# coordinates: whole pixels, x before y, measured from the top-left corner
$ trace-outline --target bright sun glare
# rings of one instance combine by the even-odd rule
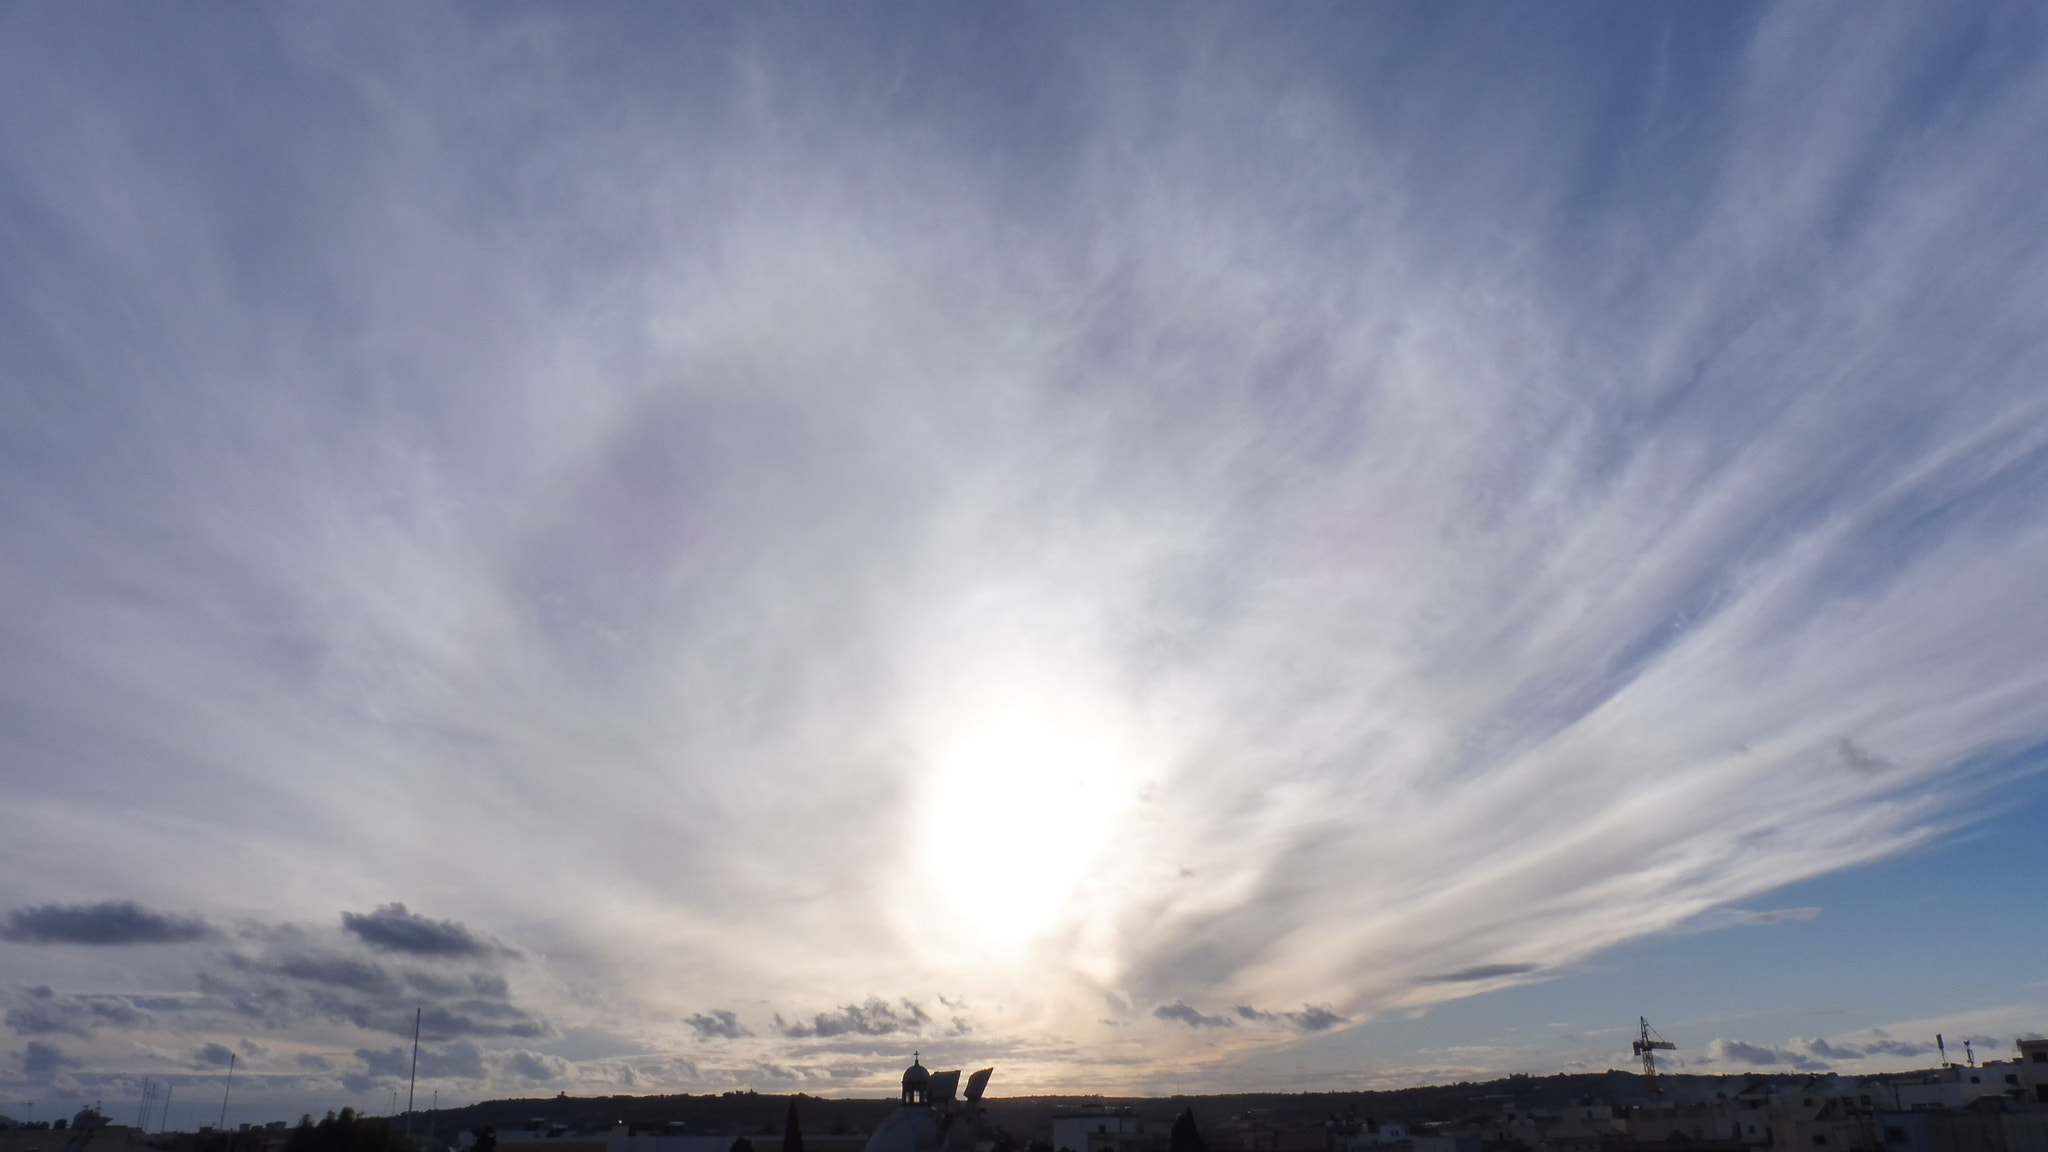
[[[1134,795],[1141,776],[1127,722],[1095,694],[1042,682],[1010,684],[985,690],[973,702],[949,715],[927,750],[933,770],[925,799],[924,866],[961,916],[993,944],[1016,949],[1053,924],[1104,847]]]

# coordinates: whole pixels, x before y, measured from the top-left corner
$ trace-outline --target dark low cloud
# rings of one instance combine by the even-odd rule
[[[85,1038],[96,1028],[134,1029],[154,1023],[154,1017],[136,1006],[128,996],[99,994],[77,996],[62,994],[45,985],[27,989],[17,1004],[9,1008],[4,1017],[5,1025],[18,1035],[44,1035],[67,1034]]]
[[[1835,1043],[1821,1038],[1790,1041],[1793,1049],[1802,1049],[1808,1056],[1837,1061],[1861,1059],[1874,1056],[1916,1057],[1937,1052],[1936,1046],[1931,1043],[1904,1042],[1893,1039],[1879,1030],[1874,1041],[1867,1043]],[[1989,1038],[1975,1038],[1979,1044],[2000,1042]]]
[[[1877,773],[1887,771],[1897,766],[1893,761],[1866,748],[1847,737],[1842,737],[1834,744],[1833,753],[1835,761],[1844,767],[1861,773]]]
[[[1260,1010],[1248,1005],[1237,1005],[1235,1011],[1240,1018],[1254,1022],[1278,1023],[1305,1033],[1321,1032],[1341,1024],[1349,1023],[1349,1018],[1336,1014],[1329,1006],[1304,1005],[1301,1012],[1273,1012]]]
[[[479,999],[470,999],[443,1006],[429,1006],[420,1017],[422,1035],[451,1038],[459,1036],[539,1038],[553,1034],[547,1024],[523,1009],[508,1003]]]
[[[286,957],[272,966],[272,970],[289,978],[353,990],[374,995],[387,995],[398,991],[398,982],[382,967],[370,961],[341,955],[310,953]]]
[[[497,954],[516,955],[515,951],[474,933],[458,922],[432,919],[410,912],[402,902],[378,906],[372,913],[342,912],[343,928],[375,949],[424,956],[479,957]]]
[[[228,969],[199,972],[200,989],[237,1014],[279,1028],[314,1017],[396,1035],[411,1035],[417,1008],[421,1036],[437,1041],[490,1037],[535,1039],[552,1034],[547,1022],[511,1002],[509,985],[501,975],[483,970],[461,974],[395,973],[368,955],[303,946],[303,936],[283,934],[292,947],[261,954],[236,953],[228,957]]]
[[[1734,1064],[1754,1066],[1786,1065],[1798,1071],[1823,1071],[1829,1066],[1813,1053],[1735,1040],[1716,1038],[1710,1042],[1698,1059],[1703,1064]]]
[[[199,1068],[216,1068],[227,1065],[235,1054],[231,1048],[216,1042],[207,1042],[195,1051],[189,1061],[192,1066]]]
[[[775,1018],[776,1029],[784,1036],[794,1038],[823,1038],[844,1035],[884,1035],[917,1031],[929,1022],[929,1018],[919,1005],[907,999],[900,1001],[900,1009],[872,996],[865,1004],[844,1006],[833,1012],[816,1014],[808,1021],[784,1022],[779,1013]]]
[[[106,901],[88,905],[64,905],[50,904],[21,908],[9,912],[0,931],[0,938],[10,942],[45,945],[62,944],[97,946],[120,946],[192,942],[214,936],[216,931],[201,918],[154,912],[132,901]]]
[[[487,1074],[482,1051],[473,1043],[456,1043],[443,1046],[423,1046],[419,1051],[418,1074],[425,1079],[457,1078],[464,1079],[481,1079]],[[364,1063],[366,1073],[372,1078],[405,1078],[411,1073],[411,1050],[403,1045],[381,1050],[357,1049],[353,1055]]]
[[[1476,966],[1444,973],[1428,975],[1418,978],[1417,983],[1426,984],[1452,984],[1478,982],[1525,974],[1539,970],[1540,965],[1529,963],[1502,963]]]
[[[1193,1028],[1227,1028],[1235,1026],[1227,1017],[1205,1015],[1183,1002],[1177,1001],[1170,1005],[1163,1005],[1154,1009],[1153,1016],[1161,1020],[1181,1022]]]
[[[685,1021],[703,1039],[735,1039],[752,1035],[751,1031],[739,1024],[735,1014],[728,1010],[716,1009],[707,1014],[694,1014]]]
[[[1793,1038],[1781,1047],[1719,1038],[1711,1041],[1697,1059],[1703,1064],[1727,1064],[1757,1066],[1786,1066],[1799,1071],[1818,1071],[1827,1069],[1830,1064],[1882,1056],[1909,1059],[1931,1054],[1937,1050],[1934,1044],[1895,1040],[1882,1030],[1873,1030],[1868,1042],[1832,1041],[1822,1038]],[[1997,1044],[1997,1039],[1985,1038],[1982,1042]]]
[[[1862,1046],[1861,1054],[1865,1056],[1874,1055],[1888,1055],[1902,1057],[1916,1057],[1935,1052],[1937,1047],[1933,1044],[1905,1042],[1888,1039],[1882,1039],[1871,1044]]]
[[[8,1010],[4,1018],[5,1025],[18,1035],[39,1035],[70,1034],[83,1038],[89,1035],[90,1025],[89,1014],[80,1006],[56,995],[49,986],[38,986],[28,990],[25,1000]]]
[[[25,1079],[34,1082],[48,1081],[64,1068],[78,1066],[78,1062],[63,1055],[62,1051],[53,1045],[37,1041],[29,1041],[21,1057],[22,1072]]]
[[[504,1056],[500,1066],[505,1072],[523,1079],[533,1081],[549,1081],[561,1078],[568,1072],[567,1062],[559,1058],[525,1050],[514,1050]]]

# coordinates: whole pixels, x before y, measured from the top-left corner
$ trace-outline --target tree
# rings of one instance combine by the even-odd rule
[[[804,1142],[799,1123],[799,1118],[796,1100],[792,1097],[788,1107],[782,1140],[782,1152],[804,1152]]]
[[[739,1136],[732,1144],[729,1149],[729,1152],[753,1152],[753,1146],[751,1141],[745,1136]]]
[[[494,1152],[498,1142],[494,1127],[486,1126],[473,1130],[475,1142],[470,1152]]]
[[[343,1108],[338,1114],[330,1111],[317,1125],[305,1116],[284,1144],[284,1152],[416,1152],[416,1147],[388,1119],[361,1117],[351,1108]]]
[[[1191,1105],[1178,1115],[1171,1126],[1169,1145],[1169,1152],[1207,1152],[1206,1142],[1198,1132]]]

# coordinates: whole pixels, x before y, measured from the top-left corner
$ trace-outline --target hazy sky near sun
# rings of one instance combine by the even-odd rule
[[[919,1046],[946,1064],[998,1063],[996,1090],[1242,1086],[1397,1069],[1432,1003],[1564,1003],[1606,957],[1674,940],[1730,959],[1828,922],[1828,908],[1772,895],[1933,847],[2035,797],[2048,728],[2048,16],[2035,6],[405,6],[377,8],[10,5],[0,9],[0,986],[0,1091],[97,1098],[247,1060],[252,1108],[384,1098],[417,1007],[426,1013],[426,1078],[450,1100],[525,1091],[874,1090]],[[1932,991],[1827,1037],[1700,1030],[1695,1059],[1723,1066],[1860,1066],[1919,1054],[1884,1025],[1955,1018],[1992,1036],[2045,1025],[2047,994],[2018,985]],[[1429,1058],[1458,1073],[1617,1063],[1639,1003],[1587,1004],[1570,1043]]]

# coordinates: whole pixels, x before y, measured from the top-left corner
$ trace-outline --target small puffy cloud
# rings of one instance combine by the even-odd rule
[[[1349,1022],[1349,1018],[1338,1015],[1328,1006],[1304,1005],[1301,1012],[1273,1012],[1260,1010],[1248,1005],[1237,1005],[1234,1012],[1241,1018],[1250,1021],[1281,1024],[1305,1033],[1315,1033]]]
[[[1831,1045],[1826,1039],[1817,1038],[1804,1041],[1802,1045],[1813,1056],[1831,1060],[1848,1060],[1860,1058],[1863,1054],[1861,1050],[1848,1046]]]
[[[18,1035],[43,1035],[68,1034],[84,1038],[95,1028],[106,1026],[123,1029],[137,1028],[154,1022],[152,1016],[138,1008],[127,996],[102,994],[77,996],[59,994],[46,985],[29,989],[19,1002],[6,1012],[3,1022]]]
[[[1423,984],[1445,984],[1474,983],[1530,973],[1538,970],[1540,966],[1532,963],[1498,963],[1471,967],[1444,973],[1426,975],[1418,978],[1417,982]]]
[[[1177,1001],[1170,1005],[1161,1005],[1153,1010],[1154,1017],[1164,1021],[1177,1021],[1185,1024],[1192,1028],[1226,1028],[1234,1026],[1230,1020],[1221,1016],[1209,1016],[1203,1014],[1193,1007],[1183,1002]]]
[[[406,1073],[407,1063],[406,1050],[401,1047],[383,1050],[357,1049],[354,1054],[365,1066],[367,1073],[373,1077],[383,1077],[402,1076]]]
[[[278,1027],[306,1018],[323,1018],[364,1029],[408,1036],[414,1031],[415,1008],[425,1008],[417,1020],[422,1037],[438,1042],[467,1036],[537,1038],[552,1034],[545,1021],[508,1000],[509,986],[502,976],[484,970],[463,974],[394,972],[370,956],[304,945],[301,935],[279,934],[289,948],[260,955],[235,954],[228,958],[232,970],[198,973],[202,991],[229,1004],[237,1013]]]
[[[399,985],[390,974],[374,962],[336,954],[308,953],[286,957],[272,966],[272,970],[291,979],[349,989],[370,994],[388,994],[396,991]]]
[[[77,1067],[77,1061],[65,1057],[61,1051],[53,1045],[37,1041],[29,1041],[21,1058],[22,1071],[25,1079],[35,1082],[47,1081],[64,1067]]]
[[[404,981],[407,986],[417,991],[434,996],[451,996],[463,994],[469,990],[466,981],[456,977],[449,977],[427,972],[412,971],[404,974]]]
[[[1779,924],[1809,921],[1818,917],[1824,911],[1818,907],[1808,906],[1781,909],[1755,910],[1736,908],[1716,908],[1693,917],[1676,927],[1673,931],[1681,936],[1722,930],[1733,927],[1766,927]]]
[[[1839,738],[1833,748],[1833,759],[1842,766],[1859,772],[1872,773],[1882,772],[1897,767],[1894,762],[1869,750],[1847,737]]]
[[[342,927],[373,948],[421,956],[476,957],[497,954],[517,955],[515,951],[474,933],[458,922],[432,919],[410,912],[402,902],[378,906],[372,913],[342,912]]]
[[[1764,1066],[1787,1065],[1797,1070],[1808,1071],[1824,1070],[1827,1065],[1812,1054],[1785,1048],[1753,1044],[1744,1041],[1716,1038],[1708,1044],[1704,1053],[1699,1059],[1702,1064],[1731,1064],[1749,1066]]]
[[[458,1043],[439,1047],[425,1046],[419,1050],[418,1072],[423,1079],[451,1078],[480,1079],[486,1076],[483,1054],[475,1044]],[[364,1063],[366,1073],[372,1078],[405,1078],[411,1073],[411,1053],[409,1048],[401,1046],[383,1050],[359,1049],[353,1054]]]
[[[1747,926],[1768,926],[1782,923],[1808,921],[1821,915],[1822,908],[1809,906],[1793,908],[1742,912],[1738,923]]]
[[[194,1067],[211,1068],[228,1064],[235,1053],[228,1047],[216,1042],[208,1042],[195,1051],[189,1061]]]
[[[1709,1044],[1701,1062],[1761,1066],[1786,1065],[1801,1071],[1821,1070],[1835,1063],[1878,1057],[1913,1058],[1935,1052],[1934,1044],[1897,1041],[1881,1030],[1872,1030],[1869,1041],[1849,1040],[1832,1041],[1825,1038],[1793,1038],[1781,1047],[1718,1039]]]
[[[567,1074],[568,1062],[558,1057],[526,1050],[512,1050],[501,1055],[500,1065],[503,1072],[530,1081],[549,1081],[559,1079]]]
[[[734,1039],[752,1035],[751,1031],[739,1024],[733,1012],[715,1008],[709,1014],[695,1013],[685,1021],[703,1039]]]
[[[782,1035],[792,1038],[824,1038],[842,1035],[884,1035],[917,1031],[929,1022],[929,1017],[919,1005],[907,999],[900,1001],[900,1009],[872,996],[865,1004],[844,1006],[833,1012],[816,1014],[808,1021],[785,1022],[778,1013],[774,1024]]]
[[[119,996],[82,996],[81,1001],[97,1022],[123,1029],[140,1027],[155,1022],[149,1014],[138,1009],[128,998]]]
[[[545,1022],[512,1004],[486,999],[468,999],[446,1006],[427,1007],[421,1017],[422,1034],[438,1037],[472,1036],[479,1037],[493,1036],[535,1038],[548,1036],[552,1031]]]
[[[502,999],[509,995],[509,984],[502,975],[484,970],[451,976],[419,971],[409,971],[404,974],[404,981],[411,988],[430,995],[442,997],[473,996]]]
[[[1934,1044],[1905,1042],[1884,1038],[1863,1046],[1863,1055],[1887,1055],[1901,1057],[1916,1057],[1935,1052],[1936,1048]]]
[[[1791,1045],[1804,1049],[1814,1056],[1835,1060],[1861,1059],[1873,1056],[1916,1057],[1937,1051],[1935,1044],[1897,1041],[1882,1030],[1872,1030],[1870,1042],[1831,1042],[1825,1039],[1793,1040]],[[1995,1040],[1980,1039],[1979,1043],[1999,1043]]]
[[[132,901],[106,901],[88,905],[41,905],[12,910],[0,926],[0,938],[10,942],[45,945],[62,944],[97,946],[118,946],[190,942],[214,936],[214,931],[202,918],[153,912]]]
[[[49,986],[38,986],[30,990],[24,1001],[6,1011],[4,1024],[19,1036],[69,1034],[83,1038],[89,1035],[90,1017],[81,1005],[66,998],[59,998]]]

